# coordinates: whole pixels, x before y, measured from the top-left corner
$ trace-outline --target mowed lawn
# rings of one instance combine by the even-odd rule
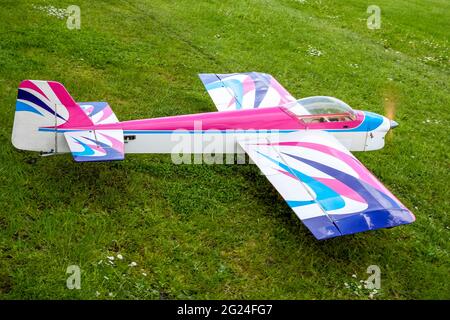
[[[372,291],[357,287],[368,277],[367,266],[378,265],[381,270],[381,289],[373,299],[450,299],[450,191],[450,164],[449,21],[450,3],[446,0],[411,1],[407,0],[347,1],[310,0],[216,1],[103,0],[33,1],[1,0],[0,8],[0,299],[238,299],[245,298],[268,299],[368,299]],[[364,233],[320,242],[311,235],[254,165],[173,165],[170,155],[127,155],[124,162],[75,164],[70,154],[50,157],[15,150],[10,141],[18,83],[25,78],[61,81],[78,101],[108,101],[120,120],[212,111],[216,110],[196,74],[203,72],[227,73],[247,71],[272,73],[296,98],[317,95],[336,96],[354,107],[384,114],[384,105],[396,104],[396,120],[400,123],[382,151],[355,154],[418,218],[413,224],[392,229]],[[67,30],[65,19],[59,19],[37,6],[65,8],[72,3],[81,7],[81,30]],[[81,290],[69,290],[66,286],[66,267],[77,264],[81,269]],[[371,30],[366,27],[367,8],[371,3],[381,7],[381,30]]]

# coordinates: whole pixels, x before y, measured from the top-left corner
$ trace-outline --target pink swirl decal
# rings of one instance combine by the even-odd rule
[[[348,154],[340,150],[320,144],[308,142],[280,142],[271,144],[271,145],[290,146],[298,146],[313,149],[327,154],[339,159],[343,161],[353,169],[357,173],[361,180],[369,184],[378,190],[388,195],[400,203],[401,203],[381,182],[372,175],[369,170],[364,167],[359,160]]]
[[[97,134],[99,134],[108,140],[112,144],[111,147],[112,148],[120,152],[123,152],[124,150],[124,146],[123,142],[120,141],[116,139],[101,132],[97,131]]]
[[[24,80],[20,85],[19,88],[24,89],[29,89],[33,90],[38,93],[44,97],[48,100],[50,100],[49,99],[43,91],[37,86],[32,82],[28,80]]]
[[[106,119],[113,114],[113,113],[110,107],[106,106],[102,111],[102,114],[101,118],[96,122],[99,123]]]

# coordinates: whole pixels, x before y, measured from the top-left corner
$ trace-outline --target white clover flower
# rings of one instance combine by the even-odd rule
[[[123,256],[121,254],[117,254],[117,258],[120,260],[123,260]]]
[[[147,273],[143,272],[142,275],[146,277],[147,275]]]
[[[44,6],[32,5],[32,8],[43,12],[50,16],[53,16],[59,19],[64,19],[68,14],[66,9],[58,8],[55,7],[50,5],[51,6]]]
[[[311,46],[308,46],[307,54],[311,56],[321,56],[323,53],[319,50]]]
[[[137,266],[137,263],[133,261],[134,262],[132,262],[127,266],[133,267]]]
[[[107,258],[111,261],[112,261],[116,258],[113,256],[108,256]]]

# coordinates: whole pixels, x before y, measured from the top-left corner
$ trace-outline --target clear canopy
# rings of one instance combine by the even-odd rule
[[[288,109],[299,116],[304,115],[318,115],[341,114],[345,114],[354,115],[353,109],[348,105],[342,101],[338,99],[333,97],[323,96],[315,96],[313,97],[309,97],[298,100],[288,107]]]

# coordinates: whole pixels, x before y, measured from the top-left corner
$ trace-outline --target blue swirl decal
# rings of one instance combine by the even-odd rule
[[[316,201],[327,211],[335,210],[343,208],[345,206],[345,202],[341,196],[336,192],[324,184],[307,175],[276,160],[260,152],[257,152],[269,160],[276,164],[287,172],[291,172],[302,182],[306,184],[315,192],[316,196]]]
[[[41,116],[43,116],[44,115],[35,108],[25,103],[20,101],[16,101],[16,112],[24,111],[25,112],[30,112],[35,113]]]
[[[18,99],[31,102],[45,110],[51,114],[55,114],[55,111],[44,102],[29,92],[19,88],[18,93]],[[66,121],[66,119],[57,113],[56,116],[65,121]]]

